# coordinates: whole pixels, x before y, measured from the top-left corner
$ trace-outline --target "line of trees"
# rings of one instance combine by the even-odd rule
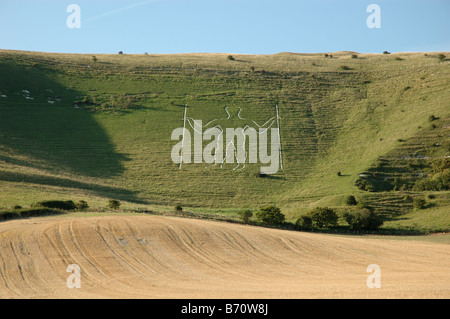
[[[327,229],[335,227],[338,225],[339,216],[334,209],[326,207],[316,207],[306,214],[299,217],[293,225],[295,229],[300,230]],[[362,204],[342,214],[342,218],[346,221],[348,228],[353,231],[370,230],[377,230],[383,223],[382,218],[370,207]],[[274,226],[286,226],[291,223],[286,223],[285,216],[278,207],[272,205],[259,208],[255,213],[249,209],[244,209],[239,212],[239,216],[244,223],[253,223],[250,219],[255,216],[257,222],[267,225]],[[356,199],[352,196],[347,199],[347,205],[356,205]]]

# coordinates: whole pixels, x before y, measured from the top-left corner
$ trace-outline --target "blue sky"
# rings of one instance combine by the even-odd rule
[[[125,53],[151,53],[220,52],[226,53],[267,54],[282,52],[330,52],[348,50],[364,53],[372,52],[379,53],[385,50],[392,52],[431,51],[450,51],[450,0],[310,0],[306,1],[298,0],[88,0],[0,0],[0,49],[77,53],[117,53],[120,49]],[[381,11],[381,28],[368,28],[366,21],[370,14],[365,10],[369,4],[377,4]],[[65,9],[71,4],[78,4],[81,10],[81,28],[68,28],[66,21],[70,14]]]

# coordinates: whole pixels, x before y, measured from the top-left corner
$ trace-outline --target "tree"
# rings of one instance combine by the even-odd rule
[[[266,224],[273,225],[280,224],[284,222],[285,218],[284,214],[282,214],[279,208],[275,206],[268,206],[258,209],[260,210],[256,213],[256,217],[261,221]]]
[[[247,209],[243,210],[242,209],[239,213],[239,217],[246,223],[248,223],[250,218],[253,216],[253,212],[251,210]]]
[[[427,203],[425,199],[421,198],[415,198],[413,202],[413,205],[415,209],[423,209],[427,208]]]
[[[450,158],[439,158],[435,160],[431,164],[434,175],[435,174],[440,173],[444,173],[446,170],[450,169]]]
[[[376,214],[371,208],[364,208],[354,212],[348,212],[344,214],[344,218],[349,225],[350,230],[359,231],[363,229],[371,230],[375,230],[383,224],[381,217]]]
[[[430,115],[429,118],[429,122],[431,122],[439,119],[439,118],[433,115]]]
[[[318,228],[324,228],[332,226],[335,226],[337,223],[338,217],[334,210],[326,207],[315,207],[310,213],[310,214],[312,221],[313,226],[317,227]]]
[[[76,205],[77,209],[80,210],[84,210],[88,208],[89,208],[89,206],[87,202],[83,200],[80,200]]]
[[[349,205],[357,205],[357,202],[355,196],[351,195],[350,195],[348,196],[347,196],[346,200],[346,204]]]
[[[109,208],[116,209],[116,210],[119,209],[120,205],[121,205],[120,201],[112,199],[110,201],[109,199],[108,206]]]
[[[312,228],[312,220],[311,216],[307,215],[303,215],[298,218],[295,224],[296,229],[303,230]]]

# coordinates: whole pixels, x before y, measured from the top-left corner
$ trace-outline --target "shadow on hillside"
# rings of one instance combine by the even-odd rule
[[[146,202],[141,200],[136,199],[135,193],[129,190],[91,183],[87,183],[76,181],[70,179],[50,176],[28,174],[7,172],[0,172],[0,181],[17,182],[21,182],[40,185],[49,185],[83,190],[102,197],[108,197],[137,203],[146,204]]]
[[[85,110],[74,108],[73,101],[84,93],[66,87],[52,79],[58,75],[58,71],[34,65],[28,65],[20,64],[2,57],[0,64],[0,74],[9,76],[0,76],[0,91],[8,97],[0,99],[0,160],[27,168],[56,172],[69,173],[82,177],[107,178],[120,175],[124,172],[123,162],[128,160],[127,155],[117,152],[112,142],[105,131],[95,119],[93,114]],[[63,178],[45,177],[34,176],[22,172],[18,174],[2,173],[0,179],[15,182],[22,181],[44,185],[55,185],[89,190],[98,195],[112,197],[118,194],[122,194],[121,198],[133,201],[136,197],[128,190],[83,183]]]

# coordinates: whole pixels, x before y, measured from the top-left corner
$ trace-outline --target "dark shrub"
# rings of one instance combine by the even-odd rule
[[[440,118],[433,116],[435,115],[430,115],[429,118],[429,122],[431,122],[439,119]]]
[[[21,209],[23,207],[19,205],[16,205],[12,208],[15,210]]]
[[[355,54],[352,54],[351,57],[353,59],[355,59],[359,57]]]
[[[450,190],[450,171],[444,171],[446,172],[436,174],[431,177],[426,178],[418,180],[417,180],[412,188],[415,191],[441,191]]]
[[[407,203],[412,203],[413,201],[412,197],[408,195],[405,195],[403,198],[403,200]]]
[[[423,209],[427,208],[427,203],[425,199],[421,198],[415,198],[413,202],[413,205],[415,209]]]
[[[121,204],[120,201],[112,199],[110,200],[109,200],[108,204],[108,208],[116,209],[120,209],[119,208]]]
[[[350,196],[347,196],[346,200],[346,204],[349,205],[357,205],[357,203],[356,198],[352,195],[348,195]]]
[[[228,60],[233,61],[235,60],[233,56],[232,55],[228,55],[227,58]]]
[[[75,210],[77,207],[73,201],[71,200],[61,201],[63,200],[51,200],[49,201],[42,201],[35,204],[34,207],[41,207],[57,209],[68,210]]]
[[[16,218],[18,218],[21,216],[16,212],[10,212],[6,211],[8,212],[0,212],[0,220],[8,220]]]
[[[299,230],[307,230],[312,228],[312,220],[311,216],[306,215],[302,215],[304,216],[299,217],[296,222],[295,224],[295,228]]]
[[[434,160],[431,165],[432,169],[435,174],[438,173],[443,173],[448,169],[450,169],[450,158],[441,158]]]
[[[80,200],[76,205],[78,210],[87,210],[85,209],[89,208],[89,206],[87,202],[83,200]]]
[[[94,63],[97,62],[98,58],[97,60],[96,56],[94,56],[93,55],[92,60]]]
[[[183,211],[183,209],[181,205],[179,204],[178,203],[175,207],[175,209],[178,213],[182,213]]]
[[[318,228],[324,228],[332,226],[335,226],[337,223],[338,217],[334,210],[326,207],[315,207],[310,213],[310,214],[312,221],[313,226],[317,227]]]
[[[389,54],[391,53],[387,51],[383,51],[383,54]]]
[[[19,214],[22,217],[33,217],[51,215],[60,214],[63,212],[54,209],[48,208],[33,208],[31,209],[25,209],[20,211]]]
[[[63,212],[59,210],[49,208],[39,207],[37,208],[32,208],[10,211],[6,211],[0,212],[0,220],[7,220],[17,218],[23,218],[41,216],[60,214],[64,213]]]
[[[345,70],[350,70],[351,68],[345,65],[341,65],[340,68],[340,69]]]
[[[123,54],[123,51],[119,51],[118,54],[121,55]]]
[[[438,58],[441,62],[445,60],[445,58],[446,58],[444,54],[440,54],[437,56]]]
[[[248,223],[250,218],[253,216],[253,212],[251,210],[247,209],[243,210],[242,209],[239,213],[239,217],[246,223]]]
[[[282,214],[279,208],[275,206],[268,206],[260,208],[258,212],[256,212],[256,217],[261,221],[266,224],[271,225],[275,225],[280,224],[284,222],[285,218],[284,214]]]
[[[381,217],[375,214],[373,210],[368,208],[363,209],[358,211],[352,212],[348,212],[344,214],[344,217],[349,226],[351,230],[359,231],[364,229],[367,230],[375,230],[380,227],[383,223]]]

